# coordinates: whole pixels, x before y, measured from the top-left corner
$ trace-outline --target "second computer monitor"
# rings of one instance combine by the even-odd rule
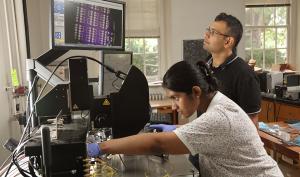
[[[116,71],[122,71],[123,73],[127,73],[132,63],[132,52],[122,51],[103,51],[102,54],[102,62],[106,65],[107,65],[111,67]],[[110,72],[105,69],[101,68],[100,71],[100,83],[101,87],[100,91],[101,95],[109,95],[109,94],[114,92],[118,92],[120,87],[122,86],[122,81],[124,80],[118,79],[115,75],[115,74]]]

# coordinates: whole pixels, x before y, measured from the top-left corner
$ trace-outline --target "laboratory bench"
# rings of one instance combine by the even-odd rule
[[[300,100],[291,100],[283,98],[278,98],[273,95],[275,94],[264,94],[263,92],[262,96],[261,107],[261,111],[259,114],[259,121],[268,122],[274,122],[292,120],[299,120],[300,122]]]

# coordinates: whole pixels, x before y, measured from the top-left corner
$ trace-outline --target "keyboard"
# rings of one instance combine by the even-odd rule
[[[150,124],[173,124],[172,117],[172,115],[170,114],[156,112],[152,112],[150,115]]]

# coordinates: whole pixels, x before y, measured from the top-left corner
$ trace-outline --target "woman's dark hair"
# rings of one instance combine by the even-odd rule
[[[192,64],[186,61],[180,61],[169,68],[163,78],[163,87],[177,92],[183,92],[187,94],[191,94],[192,92],[192,87],[195,86],[199,86],[203,92],[208,93],[215,92],[218,88],[217,80],[213,77],[210,70],[205,62],[201,61],[197,62],[197,64]]]
[[[224,21],[227,25],[229,27],[229,31],[228,31],[227,35],[231,36],[235,39],[235,43],[234,48],[238,45],[242,37],[243,33],[243,27],[240,21],[235,17],[231,15],[229,15],[225,13],[220,13],[217,17],[216,15],[215,21]]]

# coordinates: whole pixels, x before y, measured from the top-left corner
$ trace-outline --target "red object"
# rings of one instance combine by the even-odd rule
[[[23,86],[20,86],[16,88],[14,92],[16,93],[14,94],[23,95],[24,95],[26,90],[27,89]]]

